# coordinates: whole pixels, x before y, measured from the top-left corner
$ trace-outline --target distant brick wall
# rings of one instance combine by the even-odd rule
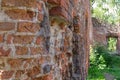
[[[0,54],[0,80],[85,80],[87,74],[88,62],[89,52],[90,38],[92,29],[90,11],[90,7],[89,0],[0,0]]]
[[[116,25],[109,24],[104,22],[102,22],[99,20],[95,18],[92,19],[93,25],[93,30],[94,42],[97,43],[105,45],[107,45],[108,42],[107,41],[108,38],[111,37],[116,38],[117,39],[117,43],[116,48],[118,49],[116,49],[118,54],[120,55],[120,27]]]

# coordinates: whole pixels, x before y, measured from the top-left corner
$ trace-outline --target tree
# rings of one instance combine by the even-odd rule
[[[120,6],[119,2],[117,2],[114,0],[91,0],[92,12],[92,16],[107,22],[110,23],[115,24],[119,24],[120,22]]]

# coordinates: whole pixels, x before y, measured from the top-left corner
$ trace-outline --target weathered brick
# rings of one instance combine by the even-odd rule
[[[20,68],[22,65],[22,59],[8,59],[7,63],[9,64],[11,68]]]
[[[38,58],[37,58],[33,61],[36,63],[41,64],[45,63],[45,57],[40,57]]]
[[[15,78],[20,79],[20,77],[26,72],[23,70],[18,70],[15,75]]]
[[[18,20],[33,20],[33,19],[35,16],[36,15],[35,12],[29,10],[17,9],[8,9],[10,10],[5,10],[5,12],[11,19]]]
[[[36,6],[36,2],[37,4],[36,0],[2,0],[2,7],[26,7],[31,8],[31,7],[35,8]]]
[[[12,49],[8,49],[6,50],[2,48],[4,47],[0,47],[0,56],[8,56],[10,54],[11,50]]]
[[[66,9],[67,11],[69,6],[69,4],[68,6],[69,0],[48,0],[47,2],[53,5],[56,5],[61,6],[61,7]]]
[[[77,5],[79,0],[74,0],[73,3],[74,1],[74,5]]]
[[[5,59],[4,58],[0,58],[0,70],[3,70],[5,66]]]
[[[22,66],[26,69],[30,67],[30,65],[34,65],[32,64],[33,62],[32,63],[33,59],[34,58],[27,58],[29,59],[24,59],[23,63],[25,64]]]
[[[28,48],[24,46],[23,47],[17,46],[16,47],[16,54],[19,55],[24,55],[28,53]]]
[[[81,32],[80,31],[81,24],[80,23],[72,25],[74,26],[74,31],[77,33]]]
[[[38,14],[38,19],[39,21],[43,21],[44,15],[41,13]]]
[[[43,43],[44,39],[44,37],[42,36],[38,36],[36,39],[36,44],[39,45],[42,43]]]
[[[69,0],[60,0],[60,6],[63,7],[67,12],[68,10],[69,4]],[[71,6],[70,8],[72,8]]]
[[[0,75],[0,79],[2,80],[6,79],[10,79],[13,75],[14,71],[3,71]],[[1,71],[0,70],[0,72],[1,72]]]
[[[6,40],[7,44],[11,44],[13,39],[13,35],[12,34],[8,34],[7,37],[7,42]]]
[[[41,70],[40,72],[40,67],[38,66],[33,67],[32,69],[28,70],[28,73],[27,73],[29,77],[34,77],[39,74],[40,74]]]
[[[33,40],[33,36],[29,35],[15,35],[14,38],[13,42],[17,44],[31,44]]]
[[[51,4],[54,4],[59,5],[60,4],[60,0],[48,0],[47,2]]]
[[[3,41],[3,35],[0,34],[0,43],[4,42]]]
[[[49,10],[50,16],[53,16],[62,17],[66,20],[68,20],[68,14],[64,8],[57,6],[58,7],[54,7]]]
[[[37,3],[38,12],[39,11],[40,13],[43,9],[43,2],[42,4],[39,0]]]
[[[5,22],[0,22],[0,31],[8,31],[15,30],[15,23]]]
[[[65,30],[66,29],[65,25],[67,24],[64,24],[63,22],[59,24],[61,30]]]
[[[41,47],[32,47],[30,48],[31,52],[32,55],[37,54],[42,54],[43,51]]]
[[[20,32],[30,32],[34,33],[39,31],[40,29],[40,24],[36,23],[24,22],[20,22],[22,23],[18,23],[18,26],[17,31]]]
[[[32,80],[53,80],[53,76],[52,73],[50,74],[48,74],[41,77],[35,78]]]

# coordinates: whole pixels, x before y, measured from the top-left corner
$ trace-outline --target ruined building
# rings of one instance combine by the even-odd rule
[[[107,47],[108,43],[108,39],[111,38],[116,38],[117,42],[116,43],[116,51],[119,56],[120,54],[120,27],[117,25],[113,25],[99,20],[95,18],[92,18],[93,28],[93,32],[94,40],[95,44],[96,42],[100,44],[106,45]]]
[[[86,80],[87,73],[88,69],[89,49],[90,42],[92,38],[92,25],[91,21],[90,4],[89,0],[0,0],[0,80]]]

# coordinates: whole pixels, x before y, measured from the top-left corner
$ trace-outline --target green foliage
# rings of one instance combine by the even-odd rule
[[[98,66],[98,69],[104,69],[105,67],[110,65],[111,63],[109,62],[112,62],[108,60],[111,60],[111,55],[109,55],[109,51],[108,51],[107,47],[106,47],[102,45],[97,45],[92,48],[94,49],[91,49],[90,63],[92,63],[90,65]],[[103,67],[102,68],[102,66],[103,66]]]
[[[107,47],[103,45],[95,45],[92,49],[91,47],[90,58],[90,64],[89,71],[88,80],[106,80],[104,78],[104,74],[107,73],[109,73],[115,76],[116,78],[116,80],[119,80],[120,79],[119,75],[120,75],[119,69],[120,71],[120,57],[116,55],[110,54],[108,53],[110,53]]]
[[[108,50],[112,51],[116,51],[117,38],[109,38],[108,43]]]
[[[116,1],[115,3],[115,0],[91,0],[92,14],[92,16],[107,22],[113,24],[119,24],[120,20],[120,7],[119,9],[120,5],[120,3],[119,5]]]

